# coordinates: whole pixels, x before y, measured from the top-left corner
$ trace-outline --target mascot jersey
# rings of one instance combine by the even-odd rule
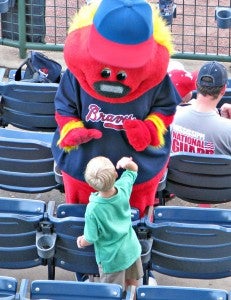
[[[123,156],[131,156],[139,167],[138,176],[134,186],[130,201],[131,206],[138,208],[142,217],[145,212],[146,207],[154,204],[155,195],[158,183],[166,168],[169,156],[171,145],[169,126],[172,122],[176,107],[181,100],[167,73],[167,68],[172,47],[170,34],[167,27],[156,10],[145,1],[139,0],[132,1],[124,0],[103,0],[82,8],[73,23],[65,43],[64,56],[68,68],[62,77],[55,100],[56,118],[58,125],[53,142],[52,149],[55,160],[62,171],[67,203],[88,203],[89,194],[93,191],[84,181],[84,172],[86,165],[91,158],[101,155],[108,157],[115,164]]]

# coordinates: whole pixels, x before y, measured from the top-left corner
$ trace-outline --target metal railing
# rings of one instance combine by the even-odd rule
[[[0,26],[1,30],[0,44],[18,48],[20,57],[25,58],[28,49],[58,51],[62,51],[71,18],[86,1],[82,0],[16,0],[14,6],[7,12],[0,15],[1,22]],[[231,28],[220,29],[217,24],[216,10],[220,8],[231,9],[231,0],[174,0],[174,15],[170,25],[173,37],[176,52],[173,57],[175,58],[199,60],[210,60],[214,59],[227,62],[231,62]],[[173,2],[170,0],[161,0],[159,1]],[[157,1],[150,1],[157,5]]]

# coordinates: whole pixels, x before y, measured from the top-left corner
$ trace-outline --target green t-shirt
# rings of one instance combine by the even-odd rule
[[[118,181],[116,181],[115,186],[117,189],[117,194],[109,198],[102,198],[98,192],[91,194],[89,203],[86,210],[85,219],[84,238],[90,243],[94,243],[96,258],[97,263],[102,265],[103,271],[105,273],[112,273],[127,269],[130,266],[136,261],[141,254],[141,246],[131,223],[131,210],[129,201],[133,185],[137,176],[137,172],[125,170]]]

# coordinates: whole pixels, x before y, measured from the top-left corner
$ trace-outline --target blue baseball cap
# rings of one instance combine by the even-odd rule
[[[153,36],[153,23],[151,6],[144,0],[102,0],[95,14],[89,37],[88,48],[90,53],[96,60],[116,66],[134,68],[143,66],[148,61],[152,55],[155,47],[155,42]]]
[[[225,67],[222,64],[215,61],[211,61],[213,62],[208,62],[203,65],[198,73],[197,82],[200,86],[215,87],[219,87],[223,86],[227,83],[228,77],[227,71]]]

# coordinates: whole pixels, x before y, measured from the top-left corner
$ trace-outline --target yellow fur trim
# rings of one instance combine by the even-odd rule
[[[71,121],[66,124],[65,124],[60,133],[60,139],[59,139],[57,144],[59,145],[61,142],[65,137],[72,129],[79,128],[83,128],[84,126],[82,121],[72,121],[74,120]]]
[[[158,138],[160,142],[160,146],[163,146],[165,142],[164,143],[164,138],[163,136],[166,131],[166,128],[164,122],[163,123],[162,119],[155,115],[150,115],[144,120],[148,120],[152,122],[153,122],[157,129],[157,132]]]
[[[168,25],[167,24],[167,23],[161,16],[159,11],[154,4],[150,4],[152,8],[153,12],[153,18],[154,30],[153,35],[156,42],[161,45],[166,47],[167,48],[170,55],[172,55],[174,52],[174,48],[172,39],[172,35]]]
[[[89,5],[85,5],[80,8],[79,12],[75,14],[73,18],[71,20],[71,24],[68,33],[69,33],[75,30],[92,24],[93,23],[93,19],[97,9],[101,1],[94,1]]]
[[[167,48],[168,52],[169,52],[170,56],[174,53],[174,49],[171,32],[167,23],[161,16],[159,10],[156,6],[156,4],[150,3],[149,3],[152,9],[153,15],[153,25],[154,29],[153,33],[154,39],[157,43]],[[94,16],[101,1],[99,0],[98,1],[94,0],[90,5],[86,5],[82,6],[77,14],[72,18],[70,27],[68,33],[69,33],[75,30],[92,24]]]
[[[72,151],[73,150],[77,150],[78,148],[78,146],[67,146],[69,147],[64,147],[63,150],[68,153]]]

